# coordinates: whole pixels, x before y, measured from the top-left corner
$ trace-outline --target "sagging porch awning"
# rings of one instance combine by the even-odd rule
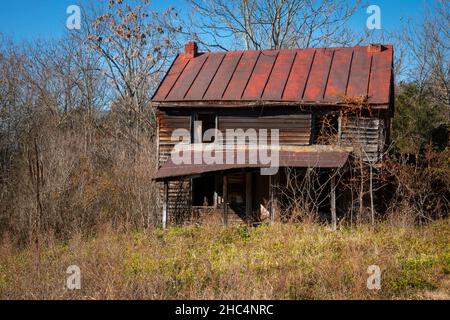
[[[346,163],[349,154],[353,149],[349,147],[344,147],[320,145],[314,145],[310,146],[282,146],[268,149],[269,152],[277,152],[278,156],[278,167],[295,167],[318,168],[340,168]],[[244,152],[240,155],[245,155],[244,162],[240,161],[235,161],[231,163],[224,161],[221,163],[208,163],[204,161],[200,163],[176,163],[169,157],[167,161],[162,165],[156,173],[154,179],[157,180],[164,180],[177,177],[185,177],[207,173],[217,172],[236,169],[261,168],[268,168],[272,166],[258,157],[252,157],[252,150],[247,147],[237,147],[232,150],[234,160],[238,159],[237,158],[239,150]],[[197,145],[192,144],[189,148],[183,149],[183,152],[190,153],[190,159],[202,159],[203,150]],[[225,161],[227,150],[210,152],[214,156],[221,156]]]

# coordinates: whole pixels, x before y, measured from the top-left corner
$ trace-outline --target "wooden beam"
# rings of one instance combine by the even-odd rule
[[[331,211],[332,229],[335,230],[337,229],[337,225],[336,208],[336,189],[335,176],[337,173],[337,171],[333,169],[330,184],[331,189],[330,192]]]
[[[164,182],[164,187],[163,194],[164,192],[163,199],[162,218],[162,227],[165,228],[167,227],[168,213],[168,182],[166,179]]]
[[[223,178],[223,201],[224,199],[223,206],[223,222],[226,227],[228,224],[228,201],[227,182],[227,177],[224,173]]]
[[[214,190],[213,197],[213,207],[217,207],[218,203],[218,194],[216,190]]]
[[[245,210],[246,216],[246,221],[247,223],[250,222],[252,215],[252,173],[250,172],[246,172],[246,191],[245,195],[246,203],[246,212]]]
[[[339,113],[338,122],[338,144],[340,147],[341,143],[342,129],[342,112]]]

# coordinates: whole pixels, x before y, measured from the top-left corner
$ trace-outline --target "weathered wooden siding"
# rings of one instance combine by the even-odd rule
[[[181,223],[185,219],[191,214],[191,183],[189,179],[178,179],[180,180],[169,181],[168,184],[167,212],[168,216],[168,223]],[[164,200],[164,190],[163,183],[161,183],[160,190],[160,199]]]
[[[174,130],[181,128],[190,131],[191,125],[191,117],[187,115],[169,115],[161,111],[158,114],[158,165],[160,166],[166,162],[176,142],[171,141],[171,136]],[[168,223],[178,223],[180,219],[190,214],[191,198],[191,187],[189,179],[181,179],[168,182],[168,201],[167,205],[168,215]],[[164,189],[161,182],[160,195],[162,200],[164,198]]]
[[[356,154],[362,151],[364,159],[373,163],[380,160],[389,134],[389,125],[384,114],[358,116],[350,115],[339,118],[337,111],[320,112],[300,110],[272,109],[248,109],[226,109],[216,110],[218,129],[224,134],[227,129],[256,129],[279,129],[279,144],[286,145],[333,144],[353,147]],[[168,201],[167,205],[168,223],[180,224],[198,219],[213,218],[218,221],[222,218],[221,214],[224,210],[219,206],[214,212],[215,216],[210,212],[205,216],[199,211],[211,209],[198,208],[192,211],[192,187],[190,179],[180,179],[168,182]],[[174,130],[181,128],[191,131],[192,121],[197,114],[201,114],[211,110],[180,109],[178,110],[162,111],[158,112],[158,147],[159,165],[163,164],[167,159],[175,143],[170,139]],[[231,174],[228,185],[229,202],[228,211],[228,223],[241,222],[245,220],[244,202],[235,200],[238,194],[244,194],[245,180],[239,179]],[[321,123],[331,116],[331,121],[327,120],[326,124],[331,124],[331,129],[325,131],[325,136],[331,134],[331,139],[318,139],[321,135]],[[161,189],[163,197],[163,187]]]
[[[270,129],[279,129],[279,143],[283,145],[309,145],[311,142],[311,121],[312,117],[310,113],[303,113],[295,112],[289,113],[285,110],[270,110],[266,111],[249,109],[245,110],[224,110],[217,112],[217,117],[218,129],[225,135],[227,129],[244,129],[242,130],[255,129],[257,133],[261,129],[268,129],[269,139],[270,135]],[[180,128],[191,130],[192,120],[196,112],[187,110],[182,110],[177,113],[167,113],[161,110],[158,114],[158,157],[160,166],[166,161],[176,142],[171,141],[171,136],[174,130]]]
[[[217,119],[218,129],[225,135],[227,129],[255,129],[258,133],[258,129],[268,129],[270,135],[270,129],[279,129],[279,144],[284,145],[308,145],[312,143],[322,144],[322,141],[316,141],[318,128],[312,128],[312,120],[314,116],[316,127],[323,117],[319,114],[303,113],[278,110],[241,110],[223,110],[217,111]],[[380,160],[383,150],[388,128],[385,128],[383,117],[367,117],[347,116],[340,119],[339,137],[325,144],[334,143],[356,147],[362,146],[363,153],[367,161],[375,161]],[[174,130],[180,128],[191,130],[191,123],[195,112],[188,109],[174,114],[160,111],[158,115],[158,123],[159,127],[158,134],[159,141],[158,148],[159,165],[163,164],[167,159],[175,143],[170,139]]]
[[[362,152],[363,157],[366,161],[375,162],[381,159],[384,143],[384,133],[383,122],[378,118],[349,116],[351,117],[345,117],[341,119],[340,142],[343,145],[348,145],[353,147],[355,153]]]
[[[158,115],[158,162],[159,166],[166,162],[168,157],[176,142],[171,141],[171,136],[174,130],[181,128],[185,129],[190,131],[191,125],[191,116],[187,115],[169,115],[163,112],[159,112]]]
[[[243,129],[244,131],[248,129],[255,129],[257,133],[261,129],[267,129],[269,138],[271,129],[279,129],[279,143],[283,145],[309,145],[311,137],[311,114],[284,114],[286,115],[263,116],[248,115],[238,116],[219,116],[218,121],[218,128],[224,135],[227,129]]]

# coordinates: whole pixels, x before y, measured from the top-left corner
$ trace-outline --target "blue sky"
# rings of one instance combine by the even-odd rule
[[[38,39],[48,39],[60,37],[65,31],[65,23],[67,18],[66,9],[69,5],[77,3],[77,0],[2,0],[0,3],[0,32],[11,37],[17,41]],[[381,10],[381,17],[383,32],[395,31],[398,27],[402,18],[420,19],[421,14],[425,8],[433,3],[433,0],[366,0],[368,4],[374,4],[380,6]],[[155,0],[151,2],[155,9],[167,7],[173,5],[182,11],[186,12],[186,5],[184,0]],[[351,27],[356,29],[364,27],[368,15],[365,10],[361,10],[351,19]],[[90,0],[83,0],[82,3],[90,3]]]

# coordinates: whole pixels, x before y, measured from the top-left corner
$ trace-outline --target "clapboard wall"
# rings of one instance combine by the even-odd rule
[[[352,146],[355,153],[360,153],[364,160],[369,162],[374,163],[380,160],[383,152],[385,137],[385,128],[383,119],[372,117],[349,116],[340,118],[340,143],[343,145]]]
[[[262,129],[266,129],[268,137],[270,137],[272,130],[278,130],[279,142],[282,145],[294,145],[301,146],[310,144],[311,136],[311,114],[304,113],[306,114],[296,114],[274,115],[268,116],[262,115],[243,114],[239,116],[230,116],[224,115],[218,117],[218,130],[224,135],[225,143],[233,142],[226,134],[226,130],[239,128],[245,131],[253,129],[258,133]]]

